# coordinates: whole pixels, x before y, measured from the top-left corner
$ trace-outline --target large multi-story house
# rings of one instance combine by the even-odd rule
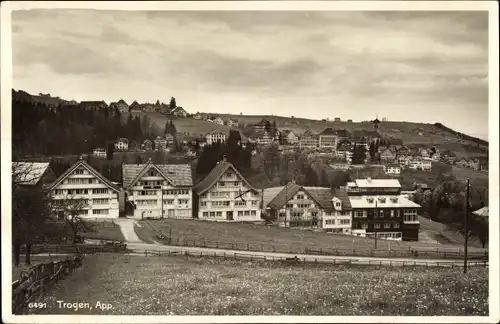
[[[151,217],[158,218],[178,218],[185,219],[192,218],[192,173],[190,164],[153,164],[150,159],[146,164],[122,164],[123,185],[127,193],[127,202],[134,204],[133,216],[136,218]]]
[[[392,147],[388,147],[380,151],[380,159],[382,162],[389,163],[394,162],[396,159],[396,152]]]
[[[95,148],[93,151],[93,156],[100,158],[106,158],[107,154],[106,150],[103,148]]]
[[[284,144],[294,145],[298,143],[299,142],[299,138],[293,131],[289,130],[284,130],[282,134],[282,138],[283,138],[285,143]]]
[[[400,161],[401,161],[400,157],[406,158],[409,154],[409,149],[405,146],[401,146],[397,148],[396,153],[397,156]]]
[[[153,150],[153,142],[150,140],[149,139],[145,139],[142,144],[141,147],[143,149],[147,151],[149,151]]]
[[[261,120],[261,121],[253,126],[255,132],[259,132],[266,131],[269,125],[270,125],[268,121],[264,119]]]
[[[318,148],[319,144],[319,140],[318,135],[317,135],[313,133],[309,130],[308,130],[299,136],[299,147],[302,148],[314,149]]]
[[[261,222],[261,193],[246,180],[235,167],[224,159],[217,164],[207,176],[194,187],[195,194],[198,196],[198,219],[202,220],[219,221],[223,220],[230,221]]]
[[[223,143],[224,142],[227,140],[227,135],[225,132],[219,131],[213,131],[211,132],[206,134],[206,141],[207,145],[211,145],[211,144],[219,142]]]
[[[94,110],[107,109],[108,107],[107,103],[104,101],[81,101],[79,106],[85,110]]]
[[[317,187],[305,187],[292,182],[283,187],[269,188],[264,190],[266,209],[272,219],[275,219],[279,226],[286,227],[311,227],[322,228],[329,232],[341,232],[349,235],[351,227],[351,216],[349,200],[344,190],[342,195],[338,189],[335,195],[332,192],[331,188]]]
[[[115,145],[115,149],[120,150],[128,150],[129,146],[129,140],[126,138],[120,138],[116,141]]]
[[[262,145],[268,145],[272,143],[274,139],[272,135],[268,132],[266,131],[262,131],[264,132],[260,132],[256,137],[257,144]]]
[[[52,169],[49,162],[12,162],[12,182],[25,187],[44,187],[48,185],[56,179],[55,174]]]
[[[334,152],[336,151],[338,142],[338,137],[336,132],[331,128],[326,128],[326,129],[322,131],[319,135],[319,141],[318,143],[320,148],[330,150]]]
[[[157,136],[154,141],[154,146],[156,151],[163,150],[165,150],[167,147],[167,140],[164,138],[166,137],[158,136]]]
[[[222,118],[218,117],[214,119],[213,122],[218,125],[224,125],[224,120]]]
[[[122,113],[130,111],[129,110],[129,105],[122,99],[121,99],[117,102],[113,102],[109,104],[110,108],[115,108]]]
[[[170,133],[166,133],[165,135],[166,143],[167,147],[170,147],[175,146],[175,139],[174,135]]]
[[[417,241],[419,228],[418,213],[421,206],[409,200],[401,194],[401,186],[398,180],[394,179],[358,179],[353,182],[349,182],[346,187],[353,213],[352,228],[353,235],[372,237],[376,234],[378,238],[411,241]]]
[[[82,217],[95,218],[119,218],[119,197],[120,189],[113,183],[104,177],[87,163],[82,158],[71,167],[53,182],[48,188],[51,192],[55,207],[60,217],[64,215],[69,216],[67,211],[70,210]]]
[[[397,164],[392,164],[388,165],[383,165],[385,174],[398,175],[401,173],[401,166]]]
[[[141,105],[136,101],[134,101],[129,107],[129,111],[132,112],[137,112],[141,111]]]
[[[174,108],[169,112],[173,115],[180,117],[187,117],[187,113],[188,114],[184,108],[182,107],[178,106]]]

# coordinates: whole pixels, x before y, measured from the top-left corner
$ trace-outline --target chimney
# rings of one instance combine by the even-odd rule
[[[227,162],[227,158],[226,155],[223,155],[222,160],[223,162]]]

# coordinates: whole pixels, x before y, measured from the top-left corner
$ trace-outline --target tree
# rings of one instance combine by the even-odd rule
[[[57,206],[59,216],[63,218],[72,234],[72,244],[78,243],[81,239],[81,234],[87,232],[94,232],[95,230],[94,226],[88,222],[83,219],[82,215],[88,211],[84,208],[88,207],[87,201],[84,199],[76,198],[72,196],[69,196],[62,200],[58,200],[62,203]]]
[[[364,145],[355,145],[353,149],[352,162],[352,164],[363,164],[365,163],[366,155],[366,149]]]
[[[106,159],[111,161],[112,159],[113,161],[114,149],[114,143],[110,142],[107,145]]]
[[[176,100],[174,97],[171,97],[169,105],[170,110],[171,110],[177,107]]]

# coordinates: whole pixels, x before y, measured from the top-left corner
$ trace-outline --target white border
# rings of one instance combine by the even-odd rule
[[[235,1],[151,2],[135,1],[125,2],[43,1],[27,1],[25,2],[1,2],[1,129],[2,219],[2,271],[2,291],[2,321],[8,323],[158,323],[164,322],[183,323],[276,323],[280,322],[295,323],[357,322],[376,323],[388,322],[397,323],[441,322],[446,323],[496,323],[500,321],[498,304],[499,306],[499,266],[498,259],[499,235],[499,223],[498,138],[499,99],[498,94],[498,8],[495,1],[313,1]],[[441,317],[389,316],[385,317],[353,316],[191,316],[153,316],[45,315],[12,316],[11,311],[11,284],[12,280],[11,265],[11,218],[11,200],[11,113],[12,65],[11,32],[11,10],[36,9],[48,9],[62,8],[71,9],[130,10],[191,10],[195,11],[210,10],[224,11],[231,10],[258,10],[319,11],[324,10],[347,11],[393,10],[470,11],[482,10],[489,11],[489,129],[490,155],[489,185],[490,203],[490,238],[489,283],[489,309],[490,315],[485,317],[445,316]]]

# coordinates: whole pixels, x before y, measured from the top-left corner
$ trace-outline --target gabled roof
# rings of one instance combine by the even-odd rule
[[[86,161],[82,160],[79,160],[71,167],[67,170],[58,178],[51,184],[49,185],[48,189],[50,190],[57,186],[58,185],[64,180],[75,170],[80,167],[84,168],[100,180],[111,189],[118,192],[119,190],[116,185],[115,185],[109,180],[103,176],[97,171],[89,165]]]
[[[282,190],[269,202],[267,206],[275,209],[279,209],[287,203],[298,191],[302,189],[302,186],[292,182],[291,182],[286,185],[287,186],[282,187]]]
[[[335,129],[334,131],[337,136],[341,137],[345,137],[347,138],[351,136],[350,132],[345,129]]]
[[[116,103],[120,104],[124,104],[128,106],[128,104],[122,99],[121,99]]]
[[[337,135],[336,131],[334,130],[330,127],[329,127],[325,129],[318,135]]]
[[[323,209],[329,210],[333,209],[333,205],[332,202],[333,196],[331,188],[323,187],[304,187],[304,191],[306,191],[315,202]]]
[[[344,186],[340,188],[336,188],[333,193],[333,196],[338,198],[341,200],[342,204],[342,210],[346,210],[347,211],[352,210],[352,206],[351,206],[347,191]]]
[[[124,188],[129,188],[135,184],[146,172],[153,168],[169,182],[175,186],[193,186],[191,166],[188,164],[154,164],[150,161],[144,164],[123,164],[122,167],[123,184]]]
[[[124,137],[120,138],[119,137],[118,142],[123,142],[127,143],[130,141],[126,138],[122,138]]]
[[[17,183],[24,185],[36,185],[42,178],[46,172],[49,168],[50,163],[30,162],[12,162],[13,170],[13,174],[12,176]]]
[[[232,169],[246,184],[249,188],[255,191],[259,191],[255,187],[251,185],[241,173],[230,163],[226,161],[220,161],[210,172],[208,175],[193,188],[197,193],[199,195],[210,189],[220,178],[228,169]]]

